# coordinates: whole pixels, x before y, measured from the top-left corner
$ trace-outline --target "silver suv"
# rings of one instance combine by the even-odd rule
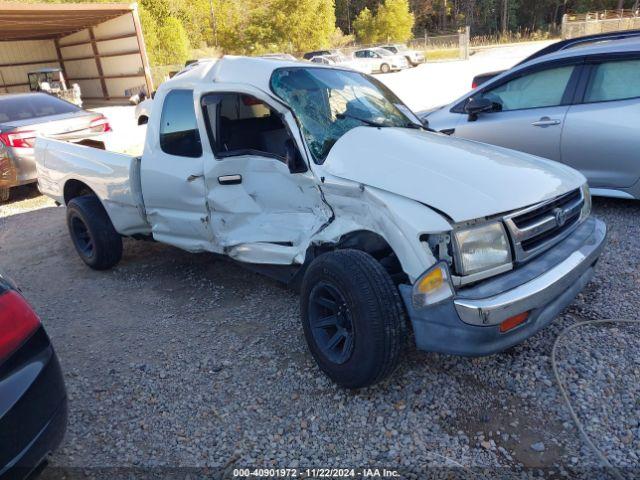
[[[428,121],[431,128],[449,134],[522,151],[564,163],[581,171],[587,178],[593,195],[640,199],[640,165],[637,158],[640,147],[640,38],[622,40],[613,40],[584,45],[542,56],[521,64],[485,83],[449,105],[421,113],[421,118]]]

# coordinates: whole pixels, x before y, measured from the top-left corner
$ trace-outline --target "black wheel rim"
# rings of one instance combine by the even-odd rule
[[[334,364],[343,364],[350,358],[354,348],[355,332],[350,312],[343,294],[334,286],[325,282],[320,282],[311,290],[309,301],[309,320],[311,332],[315,342],[325,357]]]
[[[77,216],[73,216],[71,220],[71,229],[74,242],[79,252],[84,256],[88,258],[92,257],[94,250],[93,240],[87,227],[83,221]]]

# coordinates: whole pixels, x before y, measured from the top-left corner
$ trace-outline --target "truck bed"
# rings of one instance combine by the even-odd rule
[[[140,157],[123,154],[83,145],[45,138],[38,138],[35,147],[35,156],[38,175],[38,184],[41,192],[62,204],[66,204],[70,194],[80,183],[92,190],[98,197],[109,215],[116,230],[123,235],[148,234],[151,230],[146,218],[140,183]]]

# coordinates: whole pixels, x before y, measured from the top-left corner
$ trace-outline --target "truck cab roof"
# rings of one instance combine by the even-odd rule
[[[219,59],[199,63],[184,70],[160,86],[158,90],[167,89],[192,88],[196,85],[208,84],[212,83],[249,84],[266,92],[270,92],[270,81],[274,70],[285,67],[310,68],[326,68],[341,69],[335,65],[327,66],[321,64],[305,65],[298,61],[284,60],[277,58],[251,57],[241,56],[225,56]]]

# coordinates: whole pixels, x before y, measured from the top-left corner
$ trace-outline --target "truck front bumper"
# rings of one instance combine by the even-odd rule
[[[416,310],[411,301],[412,285],[400,285],[400,291],[413,326],[417,347],[422,350],[469,356],[487,355],[502,351],[525,340],[546,326],[567,306],[592,278],[595,265],[604,246],[606,234],[606,224],[591,217],[581,225],[569,236],[550,250],[518,268],[468,288],[458,290],[454,298],[428,308]],[[514,328],[501,333],[500,325],[504,320],[528,311],[528,320]]]

